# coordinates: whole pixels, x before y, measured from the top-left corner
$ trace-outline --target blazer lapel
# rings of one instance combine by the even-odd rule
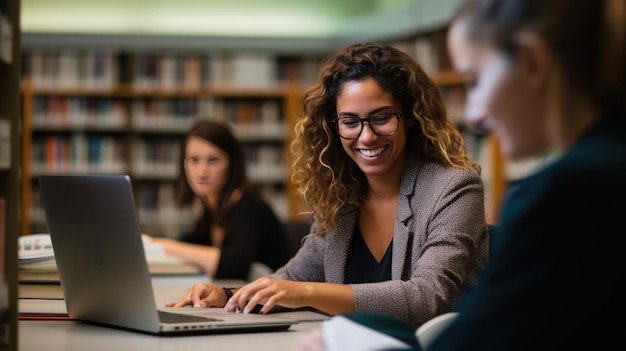
[[[358,213],[357,209],[353,209],[340,215],[337,221],[337,227],[335,231],[329,233],[327,251],[324,257],[324,262],[326,281],[330,283],[338,283],[343,284],[345,279],[345,270],[355,227]]]
[[[392,260],[392,280],[400,279],[405,280],[410,279],[413,244],[413,212],[411,204],[411,200],[414,195],[415,184],[418,178],[419,166],[420,161],[416,159],[408,158],[401,180],[400,189],[400,193],[398,198],[397,211],[394,229]]]

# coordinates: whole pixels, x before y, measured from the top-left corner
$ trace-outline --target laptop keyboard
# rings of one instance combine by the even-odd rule
[[[198,316],[182,314],[166,312],[161,310],[158,311],[159,318],[162,323],[171,324],[176,323],[195,322],[218,321],[222,320],[214,318],[208,317]]]

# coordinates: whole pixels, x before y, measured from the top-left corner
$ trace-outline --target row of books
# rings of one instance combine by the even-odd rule
[[[129,118],[135,130],[155,130],[183,132],[197,119],[208,118],[232,122],[236,128],[241,125],[248,128],[252,125],[256,129],[266,126],[272,127],[285,124],[282,116],[281,101],[277,99],[245,99],[181,98],[137,98],[128,103],[119,98],[67,96],[38,96],[34,99],[33,114],[33,126],[40,130],[60,128],[66,127],[75,129],[84,128],[118,129],[122,132],[128,125]]]
[[[288,178],[288,172],[286,164],[284,147],[277,145],[262,144],[258,146],[249,145],[244,147],[244,151],[246,159],[246,168],[248,176],[254,183],[282,183]]]
[[[132,157],[127,139],[117,136],[77,133],[66,135],[53,134],[34,138],[32,144],[32,159],[31,168],[33,176],[48,172],[105,173],[125,173],[129,172],[144,177],[155,175],[161,178],[172,178],[177,176],[182,143],[179,137],[166,137],[134,139],[132,143]],[[281,144],[261,144],[244,147],[247,166],[252,180],[272,180],[276,182],[283,182],[286,178],[284,148]]]
[[[132,75],[131,82],[134,88],[141,90],[152,90],[156,89],[169,90],[180,89],[191,90],[210,85],[225,85],[255,87],[264,87],[281,84],[278,73],[279,68],[277,59],[273,54],[260,52],[236,52],[232,53],[218,53],[207,56],[169,53],[149,54],[135,54],[132,58]]]
[[[12,41],[14,30],[19,32],[19,28],[14,28],[9,17],[7,9],[7,3],[8,2],[4,1],[4,6],[0,6],[0,63],[8,64],[12,64],[13,48],[13,41]]]
[[[0,311],[4,312],[7,307],[8,295],[7,284],[7,274],[5,262],[7,255],[6,249],[10,246],[6,242],[6,201],[4,197],[0,196],[0,298]]]
[[[133,86],[137,89],[151,89],[172,90],[180,88],[191,89],[199,89],[206,79],[203,79],[203,65],[202,58],[196,55],[185,55],[170,53],[158,54],[160,55],[150,54],[137,55],[134,60],[133,65]]]
[[[101,97],[99,98],[87,97],[36,96],[34,100],[33,107],[33,116],[32,120],[35,127],[56,127],[60,126],[77,127],[93,127],[122,128],[127,125],[128,114],[129,116],[127,105],[120,99]]]
[[[445,102],[448,113],[449,118],[455,125],[460,126],[466,126],[465,117],[466,93],[466,89],[464,85],[454,85],[452,86],[441,87],[442,96]]]
[[[150,177],[167,178],[174,178],[178,176],[180,151],[182,144],[178,138],[159,138],[157,139],[149,139],[135,140],[133,144],[133,160],[130,166],[132,174],[144,178]]]
[[[23,53],[23,74],[30,78],[34,88],[59,88],[74,89],[78,88],[101,89],[108,89],[122,82],[131,83],[135,89],[192,90],[205,86],[235,86],[264,87],[281,84],[288,80],[292,80],[307,84],[316,79],[323,57],[291,58],[282,58],[272,53],[257,51],[246,51],[203,53],[178,53],[174,52],[146,53],[131,53],[115,51],[75,50],[30,50]]]
[[[0,170],[9,169],[11,164],[11,124],[9,120],[4,118],[0,115]]]
[[[158,128],[173,127],[178,129],[189,126],[189,122],[198,119],[209,119],[227,121],[233,124],[236,129],[252,126],[261,128],[268,126],[285,125],[280,99],[215,99],[211,98],[189,99],[144,98],[132,100],[132,125],[141,129],[145,129],[152,125]]]
[[[36,50],[28,54],[23,54],[22,58],[23,72],[31,78],[34,87],[86,88],[93,89],[109,89],[119,82],[119,63],[115,53],[108,51],[86,51],[79,53],[64,50],[52,52],[44,52]]]
[[[128,148],[126,139],[120,136],[106,135],[88,135],[81,133],[73,133],[69,135],[56,135],[38,136],[32,139],[32,159],[31,166],[34,176],[46,172],[64,172],[123,173],[127,171]]]
[[[133,100],[130,106],[132,115],[131,122],[133,126],[143,128],[159,128],[163,129],[168,128],[172,128],[175,130],[185,130],[190,124],[194,120],[200,116],[208,115],[207,110],[214,106],[211,99],[175,98],[171,99],[155,98],[142,98]]]
[[[430,75],[449,69],[450,64],[446,46],[446,35],[445,31],[436,31],[418,37],[389,43],[405,52],[416,59],[426,73]]]

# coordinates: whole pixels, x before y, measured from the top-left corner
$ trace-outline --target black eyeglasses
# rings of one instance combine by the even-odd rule
[[[363,123],[367,122],[372,132],[379,136],[389,136],[395,134],[399,126],[399,120],[402,114],[403,113],[388,113],[372,116],[367,118],[349,117],[339,117],[332,120],[337,126],[337,130],[340,136],[341,137],[349,140],[356,139],[361,135],[363,128]]]

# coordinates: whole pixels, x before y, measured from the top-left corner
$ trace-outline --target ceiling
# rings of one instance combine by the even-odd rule
[[[216,36],[325,37],[339,34],[354,22],[372,15],[420,1],[418,0],[22,0],[21,16],[22,32],[52,33],[56,32],[90,34],[138,34]]]
[[[111,48],[141,50],[169,49],[182,50],[204,48],[215,50],[251,49],[302,54],[319,52],[324,53],[350,42],[359,41],[386,41],[417,34],[444,25],[460,0],[21,0],[21,14],[22,48],[60,47],[71,48]]]

